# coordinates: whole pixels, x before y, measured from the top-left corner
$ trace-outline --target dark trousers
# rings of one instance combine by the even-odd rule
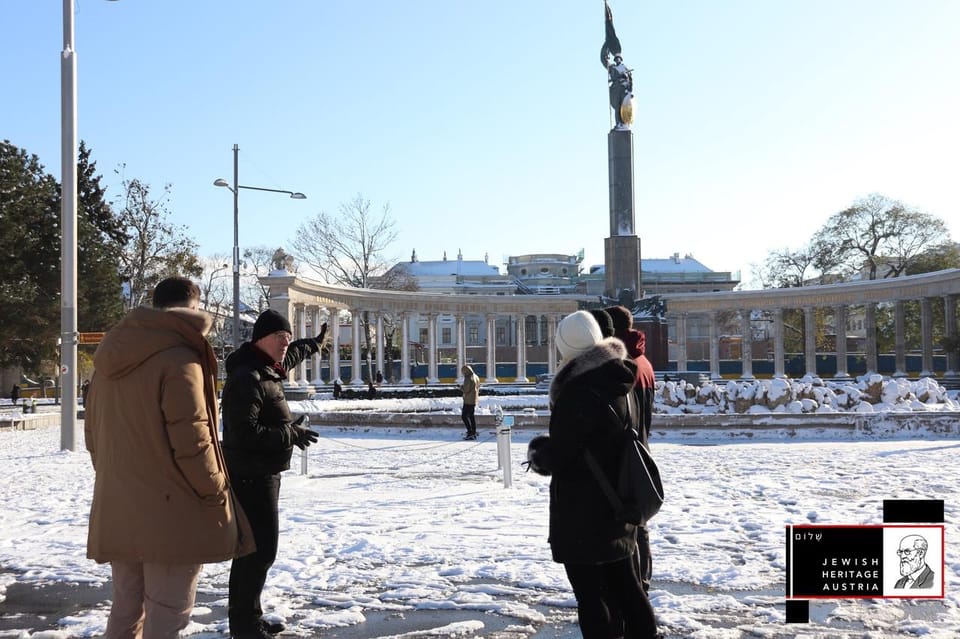
[[[626,639],[656,639],[657,633],[653,609],[643,588],[636,570],[636,555],[615,562],[600,564],[564,564],[570,582],[578,604],[579,625],[584,639],[612,639],[618,637]]]
[[[464,404],[462,408],[461,417],[467,431],[468,436],[476,433],[475,405],[469,404]]]
[[[229,584],[228,618],[231,633],[247,632],[256,627],[263,613],[260,598],[267,574],[277,555],[279,532],[278,503],[280,484],[280,474],[250,479],[238,479],[233,482],[234,493],[251,525],[256,546],[256,552],[232,560]]]

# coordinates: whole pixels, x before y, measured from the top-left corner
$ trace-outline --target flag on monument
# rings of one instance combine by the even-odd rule
[[[617,55],[621,54],[621,45],[615,31],[613,23],[612,14],[609,4],[605,1],[605,40],[602,49],[601,58],[606,62],[607,55]]]

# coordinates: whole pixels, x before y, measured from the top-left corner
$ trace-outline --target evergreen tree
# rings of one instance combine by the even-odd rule
[[[126,242],[127,236],[122,223],[105,200],[105,191],[101,184],[101,176],[96,174],[96,163],[91,161],[89,148],[81,141],[79,150],[78,169],[78,329],[82,332],[107,330],[122,317],[123,311],[119,250]]]
[[[60,247],[59,186],[52,176],[47,173],[37,158],[4,139],[0,145],[0,253],[4,258],[0,263],[0,366],[18,366],[28,372],[39,372],[42,360],[55,358],[56,340],[59,333],[60,283]]]

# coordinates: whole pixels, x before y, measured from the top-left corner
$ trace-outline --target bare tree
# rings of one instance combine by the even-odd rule
[[[815,234],[813,242],[829,249],[828,255],[832,255],[848,275],[863,271],[868,279],[895,277],[905,273],[913,260],[935,245],[942,243],[950,235],[945,222],[939,218],[878,194],[872,194],[856,202],[850,207],[831,216],[820,231]]]
[[[340,205],[337,216],[322,212],[300,225],[292,244],[300,259],[323,277],[326,282],[362,288],[383,288],[392,280],[381,280],[380,285],[376,287],[375,282],[388,271],[391,264],[384,252],[396,238],[395,222],[391,217],[389,204],[385,204],[379,214],[372,212],[370,201],[358,193],[354,199]],[[366,352],[368,379],[372,379],[372,344],[369,314],[365,312],[362,319],[367,347]],[[395,329],[391,322],[384,332],[392,334]]]
[[[156,198],[152,196],[149,185],[137,179],[124,178],[122,182],[123,191],[114,204],[128,237],[120,252],[120,259],[123,280],[128,286],[126,304],[129,309],[147,302],[154,287],[163,278],[172,275],[180,275],[199,278],[203,270],[197,251],[197,243],[185,233],[187,228],[169,223],[166,205],[172,188],[170,184],[164,185],[162,195]],[[122,168],[116,172],[122,175]]]
[[[322,212],[300,225],[292,244],[301,260],[319,273],[326,282],[365,288],[370,288],[370,279],[386,272],[390,265],[384,254],[387,248],[396,238],[395,222],[390,215],[389,204],[384,205],[380,213],[376,214],[371,211],[371,203],[358,194],[354,199],[340,205],[337,216]]]

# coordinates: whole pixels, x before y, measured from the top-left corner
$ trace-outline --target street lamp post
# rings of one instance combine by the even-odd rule
[[[285,190],[239,185],[238,176],[238,144],[233,144],[233,181],[232,185],[223,178],[219,178],[214,181],[214,186],[225,187],[231,190],[233,194],[233,348],[237,348],[240,343],[240,265],[238,219],[239,221],[238,194],[240,189],[244,189],[287,194],[292,199],[307,199],[303,193]]]
[[[77,391],[76,387],[77,351],[77,246],[76,229],[77,207],[77,127],[76,54],[74,50],[74,0],[63,0],[63,49],[61,55],[61,293],[60,377],[62,392],[61,415],[61,450],[75,451],[76,447],[76,419]]]

